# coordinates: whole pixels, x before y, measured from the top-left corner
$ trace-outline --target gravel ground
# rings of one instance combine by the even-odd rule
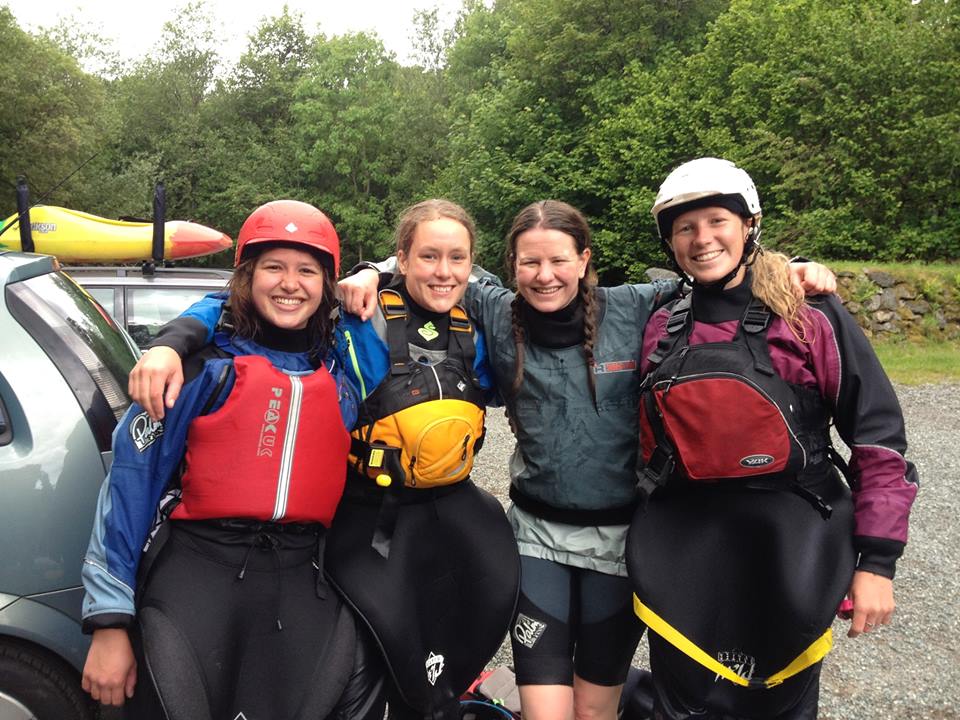
[[[909,445],[908,457],[917,465],[922,485],[912,516],[910,542],[899,564],[895,584],[898,606],[892,625],[852,641],[846,637],[847,623],[838,620],[834,626],[835,648],[826,658],[822,681],[820,720],[933,720],[960,719],[960,523],[947,491],[955,484],[960,492],[960,384],[896,386],[906,416]],[[502,411],[494,410],[488,417],[488,435],[473,474],[474,480],[507,504],[508,479],[505,466],[514,443]],[[505,642],[492,664],[511,664],[509,642]],[[634,662],[641,667],[647,666],[644,641]]]

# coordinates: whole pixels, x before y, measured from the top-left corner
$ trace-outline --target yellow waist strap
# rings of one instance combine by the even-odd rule
[[[771,688],[823,659],[832,647],[832,632],[829,628],[805,650],[782,670],[765,679],[755,679],[749,680],[740,676],[705,652],[640,601],[634,594],[634,609],[636,614],[649,628],[692,659],[718,675],[737,685],[745,687],[761,687]]]

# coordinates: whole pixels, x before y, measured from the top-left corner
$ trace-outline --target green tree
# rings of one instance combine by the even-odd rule
[[[250,36],[247,48],[232,73],[207,94],[200,111],[201,139],[205,161],[198,172],[196,189],[198,214],[225,231],[235,235],[245,218],[253,208],[269,200],[280,198],[309,199],[298,166],[298,148],[292,107],[297,86],[307,71],[313,40],[304,30],[301,16],[284,10],[279,16],[264,19]]]
[[[111,86],[111,97],[119,114],[120,121],[114,155],[115,172],[122,174],[131,160],[157,169],[157,178],[166,181],[168,200],[168,216],[207,221],[197,213],[200,198],[197,188],[211,157],[203,143],[209,136],[203,111],[220,65],[213,18],[202,4],[187,4],[173,19],[165,24],[162,37],[154,53],[138,62]],[[151,188],[143,188],[143,205],[127,212],[147,215],[150,211]]]
[[[29,34],[20,29],[8,7],[0,7],[0,85],[3,89],[3,101],[0,105],[0,174],[5,188],[0,206],[5,209],[4,216],[15,212],[16,204],[13,188],[17,175],[26,175],[34,201],[69,176],[103,147],[110,127],[110,121],[103,82],[83,72],[74,58],[56,46],[50,39]],[[90,176],[81,172],[69,183],[65,184],[47,199],[48,204],[74,205],[84,186],[84,178]]]
[[[505,0],[490,8],[472,4],[458,26],[458,38],[449,52],[448,78],[455,115],[451,123],[451,159],[437,181],[438,191],[464,201],[485,229],[482,260],[499,265],[503,233],[515,212],[524,205],[541,197],[554,197],[572,202],[587,214],[597,232],[597,265],[608,282],[626,277],[625,259],[619,241],[608,233],[616,188],[603,182],[603,173],[595,172],[598,161],[611,158],[589,140],[595,128],[625,100],[617,90],[629,68],[649,68],[668,47],[700,47],[707,24],[726,6],[725,2],[594,0]]]
[[[743,164],[757,180],[768,215],[768,238],[789,251],[831,257],[891,259],[949,257],[957,254],[957,171],[960,148],[960,87],[955,80],[960,69],[960,41],[955,4],[882,0],[871,3],[798,0],[777,3],[737,0],[715,25],[706,48],[678,67],[679,82],[671,89],[671,105],[688,109],[676,123],[685,141],[678,144],[674,161],[695,154],[722,154]]]
[[[350,260],[383,254],[390,250],[390,231],[398,206],[405,200],[395,197],[394,186],[403,169],[404,142],[420,142],[419,138],[405,137],[401,120],[398,87],[400,68],[376,38],[362,33],[317,40],[308,73],[300,82],[292,110],[296,119],[299,168],[316,204],[332,215],[340,234],[346,257]]]

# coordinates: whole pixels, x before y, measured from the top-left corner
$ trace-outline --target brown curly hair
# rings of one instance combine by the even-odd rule
[[[264,243],[250,247],[235,270],[227,286],[230,292],[228,307],[234,335],[255,340],[261,333],[262,325],[265,321],[256,309],[252,296],[252,282],[258,260],[264,251],[279,246],[274,243]],[[334,330],[336,323],[336,310],[339,306],[334,281],[325,263],[321,261],[320,265],[323,276],[323,297],[317,310],[309,319],[306,327],[312,352],[324,353],[332,344]],[[304,246],[291,246],[309,252],[320,261],[320,254]]]

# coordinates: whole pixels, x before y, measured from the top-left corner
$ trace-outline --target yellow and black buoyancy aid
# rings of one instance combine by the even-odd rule
[[[380,291],[380,305],[386,324],[386,341],[389,352],[389,371],[380,384],[363,402],[356,430],[352,434],[350,464],[359,474],[368,476],[382,486],[426,488],[453,484],[467,478],[472,468],[474,456],[482,444],[484,433],[485,399],[474,369],[476,353],[472,325],[464,309],[458,304],[450,310],[447,354],[445,359],[434,364],[421,363],[411,358],[407,336],[407,306],[399,292],[390,288]]]

